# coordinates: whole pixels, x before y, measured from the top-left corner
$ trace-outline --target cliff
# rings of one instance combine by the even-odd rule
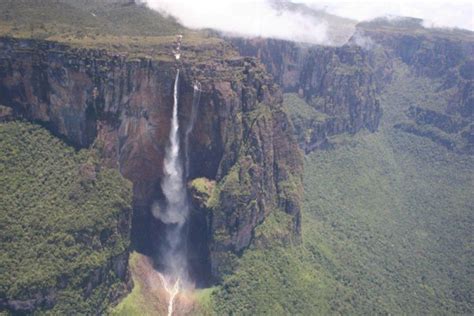
[[[453,100],[465,88],[449,75],[459,73],[466,81],[472,73],[471,55],[457,48],[470,46],[469,38],[473,33],[467,31],[467,39],[459,38],[459,31],[417,28],[413,30],[391,26],[371,26],[373,36],[357,33],[349,45],[364,44],[364,54],[373,71],[372,75],[383,112],[377,132],[338,136],[328,141],[340,141],[334,150],[316,150],[305,156],[304,181],[305,191],[302,218],[302,247],[272,248],[268,251],[250,250],[245,253],[235,274],[225,280],[214,296],[216,314],[299,315],[364,314],[471,313],[469,268],[470,257],[465,255],[470,247],[470,227],[466,227],[472,212],[473,156],[466,155],[466,138],[472,118],[455,110],[460,103]],[[284,105],[292,117],[298,134],[308,138],[313,135],[311,121],[327,121],[327,114],[318,111],[302,98],[304,91],[298,95],[298,90],[286,90]],[[417,57],[403,59],[392,47],[396,47]],[[292,43],[270,49],[274,55]],[[438,73],[438,69],[452,62],[447,71]],[[409,44],[400,41],[401,37],[410,39]],[[270,65],[277,69],[283,61]],[[422,55],[431,56],[425,63]],[[473,92],[467,91],[465,101]],[[322,68],[328,61],[322,58]],[[377,39],[384,36],[384,42]]]
[[[405,114],[405,122],[397,123],[396,127],[407,132],[426,137],[454,151],[461,153],[473,154],[474,144],[473,126],[474,112],[474,101],[472,89],[474,77],[474,36],[472,32],[461,30],[431,29],[422,27],[420,20],[407,18],[399,21],[389,21],[382,19],[358,24],[356,37],[369,39],[375,48],[371,52],[375,67],[385,70],[385,74],[390,73],[384,77],[377,73],[379,81],[386,82],[390,81],[394,74],[403,76],[414,85],[430,93],[430,103],[420,99],[418,104],[408,104],[403,110]],[[400,70],[406,67],[405,74]]]
[[[366,129],[372,132],[377,129],[382,113],[377,96],[377,88],[374,70],[368,52],[362,48],[354,45],[347,45],[340,47],[329,47],[310,45],[278,40],[266,39],[243,39],[238,38],[230,40],[243,56],[253,56],[258,58],[281,86],[285,92],[296,93],[324,119],[306,119],[301,129],[311,131],[309,135],[300,136],[300,145],[307,152],[323,147],[328,145],[328,137],[344,133],[354,134],[362,129]]]
[[[193,100],[193,84],[199,80],[202,90],[195,125],[189,139],[189,179],[204,177],[217,182],[213,195],[214,204],[210,212],[197,210],[191,218],[190,229],[190,242],[198,244],[205,250],[196,255],[195,262],[210,260],[209,267],[199,265],[194,273],[210,280],[209,269],[212,265],[212,277],[217,277],[229,266],[221,257],[240,254],[251,242],[255,228],[272,212],[282,212],[290,214],[293,223],[288,229],[297,237],[299,233],[299,222],[302,161],[293,139],[292,127],[281,107],[281,93],[261,66],[253,58],[240,58],[231,53],[221,54],[220,49],[232,50],[218,43],[210,49],[204,45],[183,46],[183,62],[178,63],[161,59],[139,58],[109,53],[105,50],[73,48],[67,45],[46,41],[3,38],[0,43],[0,103],[12,108],[16,116],[39,123],[78,149],[93,146],[100,151],[103,165],[116,168],[133,183],[133,212],[132,239],[136,248],[146,253],[153,252],[160,240],[160,222],[153,218],[150,211],[153,203],[164,199],[160,187],[164,151],[168,138],[172,105],[173,83],[177,67],[181,70],[179,89],[179,119],[181,127],[190,125]],[[181,143],[184,144],[185,128],[181,128]]]

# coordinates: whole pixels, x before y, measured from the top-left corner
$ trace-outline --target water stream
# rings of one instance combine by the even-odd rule
[[[161,185],[163,193],[166,199],[166,207],[153,207],[153,215],[158,218],[166,225],[165,232],[166,243],[163,247],[163,261],[164,269],[161,277],[163,285],[169,297],[168,310],[168,315],[172,315],[174,302],[177,295],[182,287],[183,281],[187,279],[188,267],[187,268],[186,248],[185,225],[189,211],[188,199],[183,176],[183,166],[180,156],[179,122],[178,115],[179,68],[175,78],[173,95],[174,99],[169,137],[169,145],[165,148],[164,169],[164,176]]]
[[[179,276],[171,287],[169,286],[173,283],[169,283],[167,279],[161,274],[159,274],[165,290],[169,296],[168,303],[168,311],[167,316],[172,316],[174,309],[174,302],[176,297],[180,290],[181,286],[181,281]]]

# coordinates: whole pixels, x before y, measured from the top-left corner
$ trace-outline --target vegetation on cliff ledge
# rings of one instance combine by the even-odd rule
[[[469,155],[456,153],[428,138],[404,132],[393,127],[405,118],[405,110],[413,103],[419,104],[432,96],[432,89],[414,89],[412,84],[408,86],[400,83],[407,81],[407,74],[402,73],[400,78],[391,83],[381,96],[384,115],[381,130],[374,134],[364,133],[353,136],[343,135],[334,136],[330,141],[336,145],[334,150],[320,150],[306,156],[304,178],[305,195],[302,213],[302,244],[283,247],[277,244],[270,247],[251,247],[238,261],[235,273],[224,278],[222,284],[213,295],[214,312],[218,315],[237,314],[241,315],[254,314],[284,315],[289,314],[314,315],[344,314],[355,315],[388,314],[472,314],[474,308],[470,294],[473,287],[472,276],[472,206],[474,202],[472,193],[474,158]],[[260,230],[275,230],[271,221],[265,221]],[[424,78],[416,78],[416,83],[421,84]]]
[[[104,308],[110,299],[111,288],[116,291],[121,282],[111,266],[121,264],[113,260],[122,255],[125,263],[128,255],[131,208],[131,186],[117,171],[100,167],[95,153],[92,149],[78,152],[67,146],[44,129],[36,125],[19,122],[0,123],[0,219],[1,226],[0,283],[0,299],[8,301],[24,302],[22,310],[39,311],[53,307],[52,312],[62,314],[92,314]]]

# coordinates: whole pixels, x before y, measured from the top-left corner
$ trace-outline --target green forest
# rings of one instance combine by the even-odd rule
[[[472,279],[465,277],[473,273],[473,265],[465,265],[471,256],[473,237],[471,233],[473,218],[474,157],[455,153],[426,138],[409,134],[393,128],[408,104],[431,99],[443,102],[434,92],[436,83],[401,72],[381,96],[384,115],[380,130],[374,134],[362,133],[355,136],[340,135],[331,140],[337,145],[331,150],[313,152],[305,157],[304,185],[305,189],[302,219],[302,244],[285,247],[275,245],[269,249],[254,248],[245,253],[235,274],[229,276],[213,295],[215,314],[325,315],[330,314],[468,314],[472,309]],[[296,125],[309,116],[305,111],[301,111],[301,117],[296,117]],[[285,102],[295,102],[296,95],[288,95]]]
[[[117,170],[100,167],[98,156],[94,149],[77,151],[50,134],[45,128],[29,123],[17,121],[0,124],[0,197],[1,234],[0,275],[0,297],[28,298],[32,296],[44,297],[44,307],[52,306],[47,297],[53,297],[58,302],[49,313],[66,314],[76,311],[86,313],[103,309],[107,306],[108,299],[103,300],[112,290],[123,285],[114,274],[99,276],[107,280],[101,288],[96,289],[85,298],[83,287],[92,281],[94,273],[101,275],[97,269],[128,250],[131,209],[131,187],[129,182],[122,178]],[[59,288],[59,292],[48,292],[53,288]]]

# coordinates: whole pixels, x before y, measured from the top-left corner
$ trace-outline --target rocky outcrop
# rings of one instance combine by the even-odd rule
[[[462,30],[429,29],[422,27],[421,20],[409,18],[398,21],[379,20],[359,24],[357,28],[357,34],[371,40],[383,53],[378,53],[378,59],[374,65],[379,68],[385,66],[392,67],[392,72],[397,70],[391,65],[390,60],[398,60],[407,65],[410,70],[410,75],[431,80],[433,85],[437,87],[435,92],[442,96],[447,102],[443,109],[438,108],[430,109],[413,106],[406,111],[407,117],[413,122],[397,124],[397,128],[426,137],[450,149],[463,153],[471,153],[473,147],[469,123],[474,119],[474,100],[472,87],[474,78],[474,33]]]
[[[468,120],[455,116],[443,114],[439,112],[414,106],[410,106],[405,114],[411,121],[409,122],[397,123],[394,127],[409,133],[428,138],[450,150],[460,153],[474,154],[474,124]]]
[[[474,39],[472,32],[463,30],[432,29],[424,28],[421,24],[421,20],[407,18],[406,20],[395,21],[383,20],[360,23],[357,27],[357,35],[369,38],[377,44],[388,50],[392,54],[391,57],[399,58],[405,63],[413,67],[416,74],[432,77],[442,77],[449,73],[451,69],[459,66],[468,58],[473,55],[474,51],[473,45]]]
[[[410,106],[406,113],[407,117],[413,119],[417,124],[422,125],[432,125],[441,130],[447,133],[453,134],[459,132],[466,127],[469,123],[469,121],[456,116],[451,116],[437,112],[432,110],[421,108],[422,107]]]
[[[53,132],[78,148],[93,146],[101,150],[105,164],[119,168],[123,175],[133,182],[134,198],[134,214],[132,238],[137,248],[145,252],[154,248],[154,241],[159,239],[160,223],[151,216],[150,209],[153,203],[164,198],[160,187],[164,150],[168,140],[173,97],[173,84],[177,66],[181,71],[179,90],[179,120],[181,126],[188,126],[191,117],[193,98],[193,84],[197,79],[201,84],[202,91],[195,125],[189,139],[189,179],[204,177],[216,181],[215,202],[209,214],[197,215],[195,223],[205,224],[204,235],[210,251],[213,276],[219,276],[227,263],[220,259],[224,253],[240,254],[251,242],[253,231],[270,212],[285,212],[293,216],[292,234],[299,235],[300,209],[298,192],[301,188],[302,160],[294,144],[291,125],[281,109],[281,93],[262,67],[253,58],[239,58],[232,55],[228,58],[176,62],[145,59],[129,59],[125,56],[111,55],[102,50],[73,49],[67,46],[50,42],[4,38],[0,42],[0,103],[11,107],[17,116],[41,123]],[[185,134],[180,128],[182,144]],[[196,49],[193,54],[197,55],[201,52]]]
[[[290,214],[293,219],[292,234],[297,237],[300,233],[300,197],[298,193],[301,189],[302,160],[293,138],[293,131],[286,115],[281,108],[281,93],[262,67],[252,58],[231,61],[232,77],[209,81],[202,75],[197,74],[202,83],[201,106],[196,122],[195,131],[190,140],[190,170],[191,178],[204,177],[216,181],[208,201],[203,202],[199,193],[193,195],[197,201],[196,208],[206,220],[210,233],[209,247],[210,251],[211,274],[218,278],[233,268],[233,258],[241,254],[249,245],[252,240],[255,228],[272,212],[284,212]],[[213,151],[201,145],[202,143],[213,144],[219,151]]]
[[[400,21],[399,23],[382,20],[378,22],[359,23],[357,34],[370,39],[385,50],[385,57],[380,60],[377,67],[391,59],[399,59],[410,67],[414,75],[440,80],[441,84],[439,90],[444,90],[451,95],[450,103],[446,110],[448,114],[456,113],[464,117],[472,116],[474,111],[474,100],[472,94],[472,87],[474,68],[474,35],[471,31],[461,30],[429,29],[422,27],[421,21],[414,19],[408,19],[404,22]]]
[[[13,114],[13,110],[11,108],[1,105],[0,106],[0,122],[6,122],[13,119],[14,118]]]
[[[355,46],[329,47],[307,45],[285,41],[268,39],[232,39],[232,42],[242,55],[258,57],[265,65],[267,70],[273,75],[284,91],[298,93],[310,105],[317,111],[328,116],[326,122],[313,129],[314,135],[308,136],[308,142],[302,144],[305,151],[310,151],[327,142],[327,136],[339,134],[347,132],[353,134],[362,129],[373,131],[377,129],[381,115],[381,110],[377,96],[377,90],[374,73],[368,53],[360,47]]]

